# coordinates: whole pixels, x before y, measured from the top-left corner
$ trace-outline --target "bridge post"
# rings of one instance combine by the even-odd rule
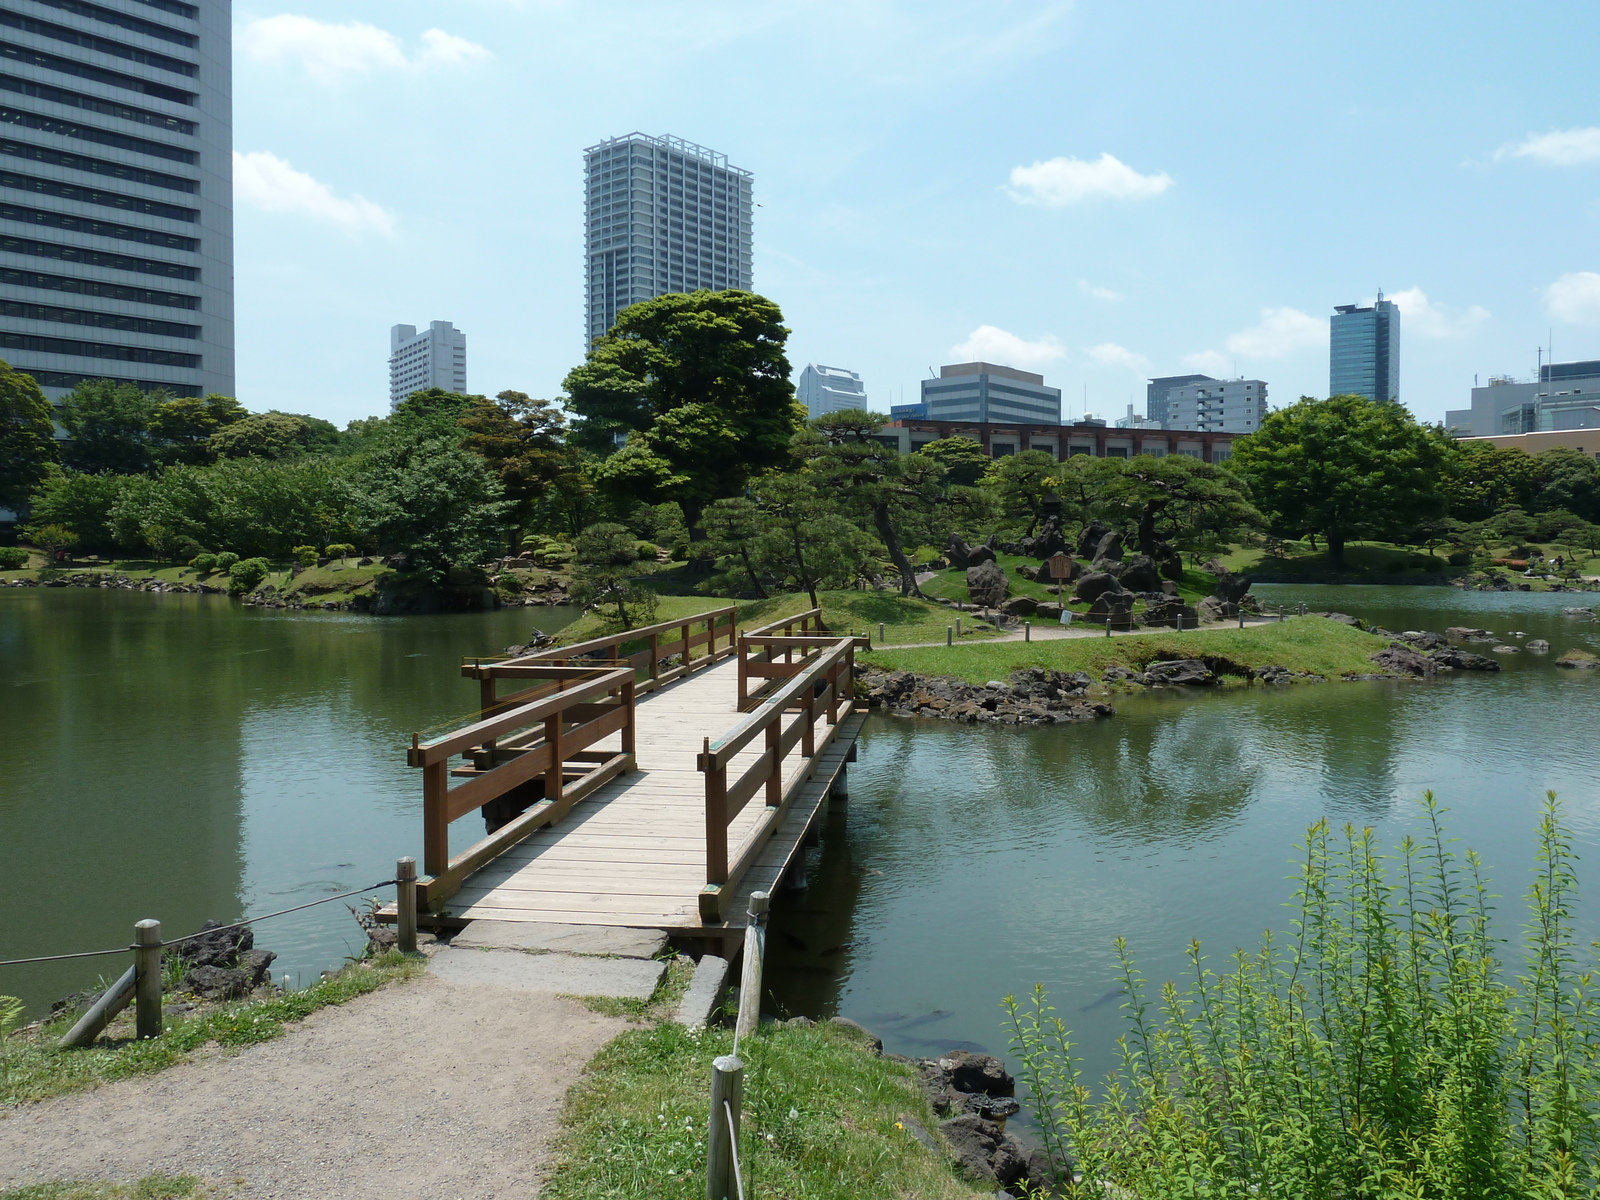
[[[397,860],[396,876],[397,882],[396,906],[397,948],[404,953],[415,953],[417,949],[416,862],[415,857],[405,856]]]
[[[625,710],[626,722],[621,732],[621,749],[623,753],[632,756],[636,754],[636,681],[630,676],[621,683],[620,700]]]
[[[649,653],[650,659],[648,667],[648,677],[652,684],[656,682],[659,672],[659,633],[652,632],[649,636]]]

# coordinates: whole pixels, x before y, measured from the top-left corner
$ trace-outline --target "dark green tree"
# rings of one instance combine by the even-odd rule
[[[679,501],[692,530],[698,528],[701,509],[714,499],[741,494],[752,476],[788,465],[790,439],[804,424],[804,409],[795,400],[784,349],[788,333],[777,305],[753,293],[733,290],[664,295],[623,310],[609,334],[597,340],[583,364],[566,376],[567,408],[582,418],[573,433],[576,442],[607,458],[596,475],[602,486],[636,501]],[[618,436],[626,443],[612,454]]]
[[[1570,447],[1555,447],[1534,456],[1539,472],[1539,488],[1530,508],[1537,511],[1567,509],[1587,521],[1600,521],[1600,465],[1593,457]]]
[[[134,384],[100,380],[84,380],[62,399],[58,415],[70,439],[63,449],[63,463],[74,469],[92,473],[109,472],[123,474],[141,473],[150,469],[154,462],[151,427],[158,405],[168,398],[163,392],[147,393]]]
[[[869,563],[872,555],[872,540],[844,515],[830,488],[815,475],[800,473],[768,476],[759,482],[756,495],[761,527],[759,554],[762,565],[786,584],[807,593],[813,608],[819,607],[818,586],[844,587],[852,583]]]
[[[516,504],[517,523],[525,526],[551,489],[569,485],[579,466],[576,452],[564,443],[565,419],[560,410],[547,400],[532,398],[523,393],[509,390],[500,392],[493,401],[478,396],[457,420],[467,435],[463,447],[483,458],[504,488],[506,496]]]
[[[1504,507],[1513,506],[1526,509],[1534,504],[1542,486],[1540,461],[1519,448],[1498,448],[1487,442],[1469,441],[1456,444],[1458,449],[1457,468],[1445,483],[1450,515],[1469,522],[1487,520]]]
[[[656,607],[656,593],[638,583],[641,567],[637,554],[637,541],[630,530],[618,523],[607,522],[593,525],[582,531],[575,540],[571,595],[588,610],[615,606],[614,623],[618,629],[631,629],[637,624],[649,624]]]
[[[28,498],[60,456],[55,436],[51,405],[31,375],[13,370],[8,364],[0,361],[0,506],[15,510],[24,508]]]
[[[1329,563],[1342,566],[1346,542],[1357,537],[1392,537],[1445,510],[1450,480],[1456,468],[1457,449],[1441,428],[1420,425],[1399,402],[1374,402],[1359,396],[1343,395],[1321,400],[1306,397],[1296,404],[1268,414],[1258,432],[1236,440],[1231,465],[1248,482],[1257,503],[1279,531],[1322,535],[1327,542]]]
[[[1106,459],[1100,500],[1105,508],[1134,527],[1140,551],[1159,561],[1170,559],[1165,544],[1193,540],[1198,534],[1205,541],[1233,542],[1246,531],[1265,524],[1262,515],[1251,505],[1248,485],[1226,467],[1181,455],[1152,456],[1141,455],[1125,460]]]
[[[301,417],[274,411],[246,416],[219,429],[209,437],[208,448],[215,458],[239,458],[286,459],[305,452],[310,448],[313,436],[311,425]]]
[[[950,483],[965,486],[976,486],[994,462],[977,440],[960,435],[936,440],[923,445],[917,452],[933,460],[945,469],[947,479]]]
[[[37,523],[62,525],[78,534],[83,549],[94,552],[109,551],[115,547],[109,516],[125,482],[123,477],[112,475],[89,475],[52,465],[31,498],[32,519]]]
[[[1060,501],[1056,493],[1058,464],[1052,455],[1040,450],[1027,450],[990,461],[981,480],[984,487],[993,493],[1003,516],[1026,520],[1027,524],[1022,536],[1032,537],[1048,505],[1058,508]]]
[[[216,457],[209,441],[216,433],[249,416],[247,411],[235,398],[214,394],[203,397],[169,397],[155,404],[148,429],[152,456],[157,462],[169,464],[177,463],[200,464],[212,461]]]
[[[719,499],[707,506],[702,512],[702,522],[710,552],[722,558],[730,558],[739,565],[721,581],[730,591],[742,587],[744,582],[735,582],[740,575],[757,597],[766,597],[758,566],[761,555],[758,541],[763,531],[761,512],[753,501],[745,496]]]

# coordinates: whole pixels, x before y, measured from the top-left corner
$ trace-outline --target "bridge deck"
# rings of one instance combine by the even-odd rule
[[[740,719],[737,703],[737,662],[731,658],[638,699],[636,719],[636,770],[613,779],[574,806],[556,825],[542,828],[468,877],[438,915],[453,921],[478,919],[660,928],[689,934],[704,928],[696,900],[706,878],[705,778],[695,762],[705,736],[714,739]],[[730,914],[742,914],[750,890],[771,890],[791,861],[846,757],[864,717],[850,713],[841,718],[834,740],[819,753],[784,822],[738,886]],[[729,845],[739,845],[765,811],[758,799],[747,806],[728,827]],[[759,740],[734,758],[730,774],[739,773],[763,755]],[[814,726],[819,748],[829,729],[820,711]],[[620,735],[613,734],[595,749],[620,751]],[[794,764],[785,785],[808,768],[802,758]]]

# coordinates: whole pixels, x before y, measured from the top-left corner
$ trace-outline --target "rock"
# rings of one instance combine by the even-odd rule
[[[1036,603],[1034,614],[1037,618],[1054,621],[1058,621],[1064,609],[1062,603],[1051,601]]]
[[[984,607],[997,608],[1006,602],[1009,592],[1009,582],[1004,571],[994,560],[992,551],[988,559],[968,568],[966,574],[967,589],[972,602]],[[984,547],[978,547],[974,555]]]
[[[1448,641],[1444,635],[1431,631],[1406,631],[1395,635],[1400,640],[1413,647],[1423,651],[1430,651],[1448,645]]]
[[[1024,564],[1014,568],[1017,575],[1021,578],[1028,581],[1035,582],[1039,581],[1042,569],[1041,567]]]
[[[1144,683],[1143,676],[1127,667],[1119,665],[1112,665],[1102,670],[1102,678],[1106,683],[1127,682]]]
[[[1497,671],[1501,669],[1500,665],[1491,659],[1452,647],[1444,647],[1432,651],[1428,657],[1441,666],[1462,670],[1474,670]]]
[[[996,1160],[1007,1140],[999,1125],[974,1114],[970,1113],[940,1121],[939,1128],[951,1150],[961,1173],[974,1182],[982,1184],[1004,1184],[999,1177]],[[1007,1167],[1012,1166],[1007,1155]],[[1016,1172],[1020,1176],[1020,1164]]]
[[[1094,600],[1084,619],[1097,624],[1108,624],[1115,628],[1131,628],[1134,622],[1132,612],[1135,598],[1132,593],[1124,591],[1106,591]]]
[[[277,956],[275,952],[260,950],[253,950],[241,956],[239,968],[249,977],[252,990],[270,981],[269,968]]]
[[[1114,531],[1106,533],[1095,550],[1092,562],[1091,569],[1097,571],[1105,571],[1110,564],[1120,563],[1123,557],[1123,539],[1121,534]]]
[[[1371,660],[1389,673],[1417,677],[1430,677],[1438,673],[1439,663],[1408,646],[1397,643],[1372,655]]]
[[[789,1028],[809,1028],[814,1027],[816,1023],[812,1018],[803,1015],[793,1017],[779,1023],[783,1026]]]
[[[1010,1096],[999,1097],[980,1093],[973,1094],[960,1094],[959,1104],[962,1110],[1001,1124],[1022,1109],[1020,1103]]]
[[[857,1022],[846,1017],[836,1016],[831,1018],[828,1023],[831,1025],[854,1030],[863,1036],[875,1054],[882,1054],[882,1040]]]
[[[1579,670],[1600,668],[1600,657],[1579,649],[1574,649],[1566,652],[1556,659],[1556,666],[1567,669]]]
[[[1061,528],[1060,516],[1050,516],[1045,522],[1038,535],[1034,538],[1024,540],[1031,543],[1025,552],[1043,561],[1057,554],[1067,555],[1069,547]]]
[[[1499,640],[1490,630],[1465,627],[1451,627],[1447,629],[1446,634],[1449,639],[1470,642],[1495,642]]]
[[[398,934],[395,929],[382,926],[375,926],[367,931],[368,940],[367,952],[374,955],[381,954],[396,948],[398,941]]]
[[[1195,607],[1200,622],[1211,622],[1236,619],[1238,615],[1238,606],[1229,602],[1218,596],[1213,595],[1203,598]]]
[[[1214,589],[1214,595],[1229,603],[1237,605],[1249,590],[1252,582],[1248,576],[1228,573],[1218,576]]]
[[[1230,573],[1228,568],[1218,559],[1213,558],[1202,565],[1199,570],[1219,576],[1226,575]]]
[[[1219,682],[1218,678],[1203,661],[1190,659],[1165,661],[1148,664],[1144,673],[1146,681],[1152,686],[1214,686]]]
[[[1351,626],[1358,629],[1364,629],[1366,624],[1360,619],[1351,615],[1338,612],[1325,612],[1310,614]]]
[[[988,1096],[1009,1097],[1015,1094],[1015,1080],[1006,1070],[1003,1062],[993,1056],[966,1051],[956,1051],[936,1060],[938,1066],[948,1077],[950,1085],[959,1091],[967,1093],[981,1093]]]
[[[235,929],[212,932],[220,929],[222,923],[208,919],[196,934],[176,944],[173,952],[192,967],[210,966],[233,967],[238,963],[240,956],[254,948],[253,931],[248,925]]]
[[[1287,667],[1280,665],[1270,665],[1252,669],[1250,676],[1252,680],[1262,683],[1279,683],[1288,682],[1294,677],[1294,673]]]
[[[1105,536],[1112,531],[1099,520],[1095,519],[1079,533],[1076,546],[1076,557],[1083,559],[1092,559]]]
[[[1541,639],[1534,639],[1529,641],[1525,645],[1525,649],[1534,653],[1544,653],[1549,651],[1551,645],[1548,641]]]
[[[1035,615],[1039,603],[1029,596],[1021,595],[1009,599],[999,606],[1001,612],[1007,615],[1025,617]]]
[[[1157,592],[1161,590],[1162,581],[1155,561],[1148,556],[1140,554],[1129,559],[1120,572],[1119,579],[1123,587],[1133,592]]]
[[[988,545],[982,545],[972,548],[967,557],[967,564],[969,568],[983,564],[996,562],[996,551]]]
[[[208,1000],[227,1000],[247,996],[253,989],[250,972],[238,969],[206,965],[193,968],[185,976],[183,986],[201,998]]]
[[[1505,644],[1496,644],[1491,649],[1491,653],[1504,654],[1514,654],[1520,652],[1520,648],[1513,645]]]
[[[1163,595],[1162,599],[1149,601],[1144,616],[1146,624],[1172,627],[1176,628],[1181,623],[1184,628],[1194,628],[1199,624],[1200,618],[1198,611],[1175,596]]]
[[[1078,580],[1072,594],[1075,599],[1093,602],[1106,592],[1119,592],[1123,590],[1120,581],[1109,573],[1101,571],[1085,574]]]
[[[1575,607],[1567,607],[1562,610],[1564,615],[1573,616],[1595,616],[1595,610],[1589,608]]]

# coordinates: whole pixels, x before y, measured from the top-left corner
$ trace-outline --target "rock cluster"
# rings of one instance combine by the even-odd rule
[[[1041,1150],[1030,1148],[1014,1135],[1005,1132],[1005,1119],[1021,1109],[1014,1097],[1015,1081],[998,1058],[966,1051],[956,1051],[945,1057],[914,1061],[935,1112],[943,1118],[939,1126],[963,1173],[976,1183],[993,1184],[1004,1190],[1026,1184],[1030,1190],[1049,1186],[1052,1174],[1048,1157]]]
[[[213,594],[225,593],[227,588],[221,585],[201,582],[187,583],[154,579],[135,580],[125,574],[87,571],[43,579],[20,577],[7,581],[0,581],[0,586],[57,588],[64,587],[84,587],[157,593],[188,594],[198,593]]]
[[[858,687],[869,703],[898,716],[919,716],[975,723],[1038,725],[1087,720],[1114,715],[1112,706],[1084,698],[1092,680],[1087,675],[1031,668],[1013,672],[1008,683],[993,680],[980,687],[953,678],[921,676],[909,671],[887,671],[869,666],[860,676]]]
[[[203,1000],[226,1000],[245,996],[269,981],[268,969],[276,957],[273,952],[254,949],[253,933],[249,926],[232,929],[222,928],[219,922],[208,920],[196,934],[173,947],[172,953],[182,960],[186,969],[182,986]]]
[[[1009,594],[1009,582],[1005,572],[991,556],[986,560],[966,569],[966,581],[969,597],[973,603],[985,608],[998,608],[1006,602]]]

